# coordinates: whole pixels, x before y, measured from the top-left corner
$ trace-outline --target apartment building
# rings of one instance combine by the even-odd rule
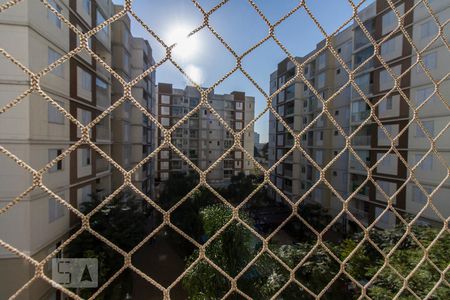
[[[346,64],[357,71],[355,82],[371,104],[379,103],[375,110],[376,115],[391,136],[404,131],[394,145],[410,168],[419,161],[430,147],[430,142],[416,122],[408,126],[413,116],[413,111],[398,90],[391,91],[395,82],[377,58],[368,59],[374,54],[374,47],[356,22],[333,37],[332,45]],[[375,181],[389,197],[399,190],[393,199],[393,205],[400,213],[415,214],[426,204],[426,196],[413,181],[409,181],[406,187],[401,188],[410,175],[408,169],[393,151],[389,151],[391,144],[387,136],[374,120],[370,120],[364,127],[358,128],[370,115],[370,108],[363,96],[355,89],[350,87],[343,90],[328,106],[329,111],[346,133],[353,133],[352,146],[360,158],[370,167],[380,160],[372,175]],[[345,145],[345,140],[325,116],[313,121],[322,110],[322,105],[301,80],[296,80],[274,99],[273,105],[289,126],[297,133],[311,125],[300,141],[306,152],[322,167],[340,152]],[[344,198],[357,190],[356,196],[351,200],[349,208],[353,215],[366,225],[375,220],[386,207],[387,200],[371,181],[358,189],[367,178],[367,170],[350,152],[346,152],[328,170],[325,177]],[[418,114],[429,135],[436,136],[450,120],[448,106],[434,92],[434,86],[420,66],[415,66],[400,82],[401,91],[417,106],[424,103]],[[348,81],[348,75],[328,50],[317,54],[324,45],[323,40],[314,51],[304,57],[296,57],[298,63],[305,63],[304,75],[325,100]],[[285,194],[296,201],[318,180],[319,173],[299,151],[294,151],[277,169],[271,178]],[[436,148],[445,163],[443,163],[433,154],[428,155],[416,169],[415,176],[429,193],[441,184],[447,173],[449,138],[445,132],[436,143]],[[402,33],[398,30],[381,45],[380,54],[396,75],[403,73],[416,62],[417,54]],[[397,24],[395,15],[386,1],[378,0],[359,12],[359,17],[368,31],[376,41],[380,41],[394,30]],[[439,33],[437,25],[423,4],[418,4],[404,19],[404,25],[420,51]],[[281,158],[293,146],[293,137],[271,114],[269,134],[269,166]],[[435,81],[445,77],[449,62],[449,52],[440,38],[429,46],[423,55],[423,60]],[[329,189],[322,184],[317,187],[306,198],[320,203],[332,213],[341,209],[342,205]],[[295,65],[286,58],[270,76],[271,94],[295,75]],[[449,193],[449,184],[445,181],[433,198],[433,203],[445,218],[449,214],[450,208],[444,197]],[[434,12],[442,23],[449,18],[450,9],[447,1],[429,1]],[[387,211],[375,226],[382,228],[390,228],[398,222],[393,212]],[[441,219],[430,207],[421,216],[420,222],[433,224]],[[398,12],[403,14],[411,10],[417,1],[396,1]],[[449,95],[448,79],[440,84],[438,90],[445,101]],[[272,194],[280,201],[279,195]]]
[[[189,120],[176,129],[172,135],[172,143],[195,164],[202,170],[206,169],[234,144],[234,138],[207,109],[201,108],[198,112],[189,118]],[[187,85],[184,89],[173,88],[172,84],[164,83],[158,83],[158,119],[164,127],[170,128],[192,109],[197,106],[200,100],[200,94],[196,88]],[[220,95],[212,92],[209,97],[209,102],[234,131],[241,131],[254,117],[254,109],[255,101],[254,97],[246,96],[244,92],[236,92]],[[249,175],[254,166],[242,151],[235,150],[218,164],[207,176],[209,184],[224,185],[232,176],[242,172]],[[171,172],[178,172],[187,173],[193,169],[173,151],[167,149],[158,153],[158,159],[156,177],[158,182],[165,182],[169,177]],[[246,151],[252,156],[254,148],[254,136],[253,125],[243,135],[242,144]],[[157,139],[160,144],[163,138],[159,129]]]
[[[373,59],[364,64],[355,80],[372,103],[380,102],[376,109],[377,116],[390,135],[394,136],[403,131],[395,145],[400,154],[407,162],[412,168],[423,156],[430,147],[430,142],[416,122],[408,125],[413,116],[413,111],[397,89],[390,92],[394,85],[393,79],[377,59]],[[426,204],[426,196],[414,182],[409,181],[405,189],[401,187],[410,175],[408,169],[393,151],[389,151],[391,144],[387,136],[381,128],[372,120],[359,131],[353,145],[360,157],[367,162],[367,166],[372,166],[388,152],[386,157],[377,165],[373,177],[382,190],[389,196],[393,196],[396,191],[400,190],[392,199],[394,207],[400,212],[415,214]],[[448,108],[436,95],[432,95],[435,87],[420,66],[416,66],[400,80],[400,89],[412,102],[415,107],[423,103],[426,99],[430,98],[417,113],[429,134],[436,136],[450,120]],[[403,73],[415,63],[417,56],[413,48],[402,33],[397,30],[381,46],[380,53],[382,57],[396,75]],[[420,2],[404,19],[404,26],[420,51],[438,34],[438,27],[424,5]],[[378,42],[394,30],[397,25],[396,17],[386,1],[378,1],[366,9],[362,15],[364,23],[371,34]],[[388,200],[372,183],[367,183],[357,194],[352,204],[359,218],[366,224],[381,215]],[[415,171],[415,176],[429,193],[437,187],[448,173],[447,165],[440,162],[435,155],[431,154],[427,156]],[[442,41],[438,40],[424,52],[423,60],[435,80],[444,78],[448,69],[449,52]],[[373,48],[359,26],[354,25],[354,69],[364,62],[373,52]],[[351,127],[354,131],[369,115],[369,108],[356,91],[352,89],[351,120]],[[367,173],[354,157],[350,157],[349,169],[350,173],[350,191],[354,191],[359,184],[365,180]],[[443,216],[448,216],[450,207],[444,200],[449,191],[448,183],[443,184],[433,198],[433,203]],[[450,1],[429,1],[434,12],[442,23],[448,19],[450,11]],[[436,144],[437,150],[445,162],[448,162],[449,135],[444,133]],[[390,228],[398,222],[393,212],[387,211],[377,223],[377,227]],[[432,224],[439,221],[439,217],[431,209],[427,209],[421,216],[420,222]],[[396,8],[402,14],[411,10],[417,1],[397,1]],[[449,95],[449,86],[447,79],[438,88],[445,102]]]
[[[0,122],[0,140],[2,145],[34,168],[39,169],[55,158],[80,138],[80,130],[68,120],[52,105],[35,92],[25,97],[17,106],[1,115]],[[39,1],[24,1],[0,14],[0,45],[33,72],[38,72],[80,44],[77,36],[59,19]],[[0,215],[0,238],[14,247],[39,261],[56,248],[77,220],[62,206],[41,189],[35,188],[4,214]],[[42,90],[82,123],[87,124],[110,104],[110,75],[97,64],[87,53],[83,51],[42,78],[40,82]],[[43,181],[47,187],[77,208],[98,190],[110,191],[111,171],[107,164],[89,147],[83,146],[55,165],[44,176]],[[112,4],[111,0],[85,1],[50,0],[50,4],[80,30],[86,31],[102,22],[112,14]],[[0,285],[0,299],[8,298],[34,275],[34,267],[5,249],[0,248],[0,270],[2,281]],[[4,155],[0,155],[0,173],[1,207],[5,206],[32,185],[32,176]],[[0,60],[0,107],[4,106],[17,96],[30,87],[30,78],[2,56]],[[107,62],[111,62],[110,29],[105,28],[89,40],[91,49]],[[110,120],[106,118],[90,132],[91,138],[105,153],[110,153],[111,142],[110,131]],[[56,299],[57,293],[41,281],[37,281],[21,294],[20,299]]]
[[[126,101],[113,111],[113,139],[112,158],[127,170],[131,169],[151,153],[154,137],[154,126],[142,112],[128,101]],[[131,33],[130,20],[127,15],[112,24],[113,34],[112,40],[113,68],[125,81],[130,81],[138,76],[154,64],[152,49],[147,41],[141,38],[133,37]],[[155,81],[155,73],[153,72],[135,85],[132,90],[133,97],[150,112],[154,110],[156,90]],[[137,171],[132,179],[133,184],[147,195],[151,196],[154,178],[152,171],[154,167],[150,161]],[[123,85],[116,80],[112,82],[112,103],[123,97]],[[123,182],[123,175],[117,170],[113,171],[112,185],[116,190]],[[114,9],[116,13],[123,10],[123,6],[115,5]]]
[[[345,144],[345,139],[325,114],[321,115],[323,104],[303,81],[297,79],[277,95],[273,102],[273,106],[277,112],[294,132],[298,133],[305,129],[308,125],[312,124],[302,136],[301,143],[304,150],[319,166],[323,167],[338,154]],[[321,51],[325,44],[324,40],[317,45],[315,50],[303,57],[296,57],[297,62],[305,65],[304,73],[308,81],[318,92],[323,99],[328,100],[348,79],[348,74],[334,57],[329,50]],[[280,164],[272,175],[271,180],[291,199],[297,202],[318,180],[321,174],[314,166],[297,148]],[[293,137],[276,117],[271,113],[269,123],[269,166],[281,158],[293,147],[294,141]],[[344,132],[349,133],[349,100],[350,88],[347,87],[327,104],[328,110]],[[345,196],[347,185],[347,164],[348,155],[344,153],[326,172],[326,178],[333,186],[340,195]],[[270,75],[270,93],[274,92],[295,76],[295,65],[288,58],[278,64],[277,70]],[[340,203],[330,189],[323,184],[319,184],[307,197],[307,201],[313,201],[333,210],[340,210]],[[351,65],[352,41],[351,29],[347,29],[335,36],[331,43],[347,65]],[[282,202],[279,194],[273,193],[272,196]]]

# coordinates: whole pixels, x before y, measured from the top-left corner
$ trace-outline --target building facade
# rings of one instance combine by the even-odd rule
[[[80,130],[50,103],[36,93],[32,93],[24,98],[18,106],[2,115],[0,122],[2,145],[34,168],[40,169],[81,138]],[[79,45],[78,36],[39,1],[27,1],[15,6],[1,14],[0,28],[1,46],[32,71],[37,73]],[[1,238],[8,243],[39,261],[52,252],[66,237],[69,230],[76,222],[67,209],[42,190],[37,187],[27,194],[15,205],[0,217]],[[87,124],[110,104],[110,76],[84,50],[45,76],[40,81],[43,91],[83,124]],[[110,191],[111,169],[88,147],[84,145],[53,166],[44,176],[43,181],[48,188],[75,207],[80,207],[97,189]],[[53,1],[48,2],[81,31],[86,32],[112,15],[112,2],[108,0],[96,1]],[[34,275],[34,268],[21,259],[2,248],[0,252],[0,269],[3,275],[0,290],[0,298],[8,298]],[[32,177],[2,154],[0,172],[1,206],[5,205],[32,185]],[[1,107],[30,87],[30,79],[2,56],[0,60]],[[111,63],[110,28],[105,28],[89,40],[90,48],[107,63]],[[110,118],[106,118],[90,132],[91,138],[104,152],[111,153]],[[54,299],[58,296],[54,290],[40,280],[21,294],[20,299]]]
[[[37,170],[43,167],[80,139],[81,135],[80,129],[37,93],[30,93],[15,107],[2,114],[0,121],[0,144]],[[1,46],[32,71],[37,73],[80,45],[79,37],[39,1],[24,1],[5,11],[0,16],[0,28]],[[14,247],[40,261],[57,248],[67,237],[71,229],[79,224],[79,219],[41,189],[34,188],[5,213],[0,215],[0,238]],[[40,82],[43,91],[75,118],[85,126],[121,97],[121,87],[108,71],[87,52],[83,50],[43,77]],[[101,198],[111,193],[123,178],[114,173],[110,164],[92,149],[83,145],[56,164],[44,174],[43,181],[48,188],[76,208],[82,209],[82,203],[91,200],[93,196]],[[134,107],[125,104],[112,114],[105,117],[90,132],[91,140],[103,151],[126,168],[136,164],[153,150],[154,129],[148,119]],[[120,26],[124,24],[123,19],[101,30],[89,40],[89,47],[107,64],[128,81],[138,76],[154,64],[152,50],[147,41],[130,36],[129,25],[125,17],[126,34]],[[50,0],[50,4],[82,32],[86,32],[106,20],[121,8],[113,5],[111,0],[86,1]],[[0,272],[2,280],[0,287],[0,299],[8,298],[34,275],[34,268],[2,247],[0,253]],[[0,207],[7,205],[32,185],[33,177],[3,154],[0,157]],[[13,64],[1,55],[0,62],[0,107],[4,106],[30,87],[30,79]],[[136,85],[132,91],[134,98],[151,113],[155,104],[155,74],[151,73]],[[58,299],[62,295],[39,280],[20,295],[20,299]],[[153,179],[151,163],[142,166],[133,179],[133,183],[147,195],[152,195]],[[124,164],[124,157],[129,158],[129,164]],[[51,272],[51,262],[45,270]]]
[[[234,144],[234,138],[207,109],[202,108],[187,121],[176,129],[172,135],[172,143],[195,164],[204,171]],[[175,124],[192,109],[197,106],[200,100],[200,93],[194,87],[188,86],[184,89],[173,88],[171,84],[158,83],[158,118],[162,125],[168,128]],[[247,96],[242,92],[234,92],[222,95],[211,93],[209,97],[209,102],[234,131],[241,131],[254,117],[254,97]],[[207,178],[209,183],[221,185],[226,183],[232,176],[242,172],[249,175],[254,166],[242,151],[237,150],[232,152],[209,173]],[[158,159],[156,177],[159,182],[167,181],[171,172],[178,172],[187,173],[194,170],[172,150],[167,149],[158,152]],[[253,125],[243,134],[242,145],[249,154],[253,156],[254,144],[254,136]],[[163,138],[159,129],[157,139],[160,144]]]
[[[113,129],[114,135],[113,139],[112,158],[127,170],[131,169],[151,153],[154,143],[154,126],[142,112],[129,101],[125,102],[113,111]],[[130,18],[126,16],[112,24],[113,32],[112,46],[113,60],[112,67],[125,81],[129,82],[143,73],[154,64],[152,49],[147,41],[141,38],[132,37]],[[132,87],[132,94],[135,100],[141,104],[148,112],[153,113],[154,109],[156,92],[155,77],[155,72],[152,72]],[[131,182],[147,196],[152,196],[154,183],[153,168],[153,160],[151,160],[135,172]],[[113,80],[112,103],[124,97],[123,86],[118,80]],[[117,170],[113,171],[112,185],[116,190],[123,182],[123,175]],[[116,13],[123,10],[123,6],[115,5],[114,8]]]
[[[344,138],[326,115],[322,113],[323,104],[301,79],[297,79],[274,98],[273,105],[279,115],[296,134],[304,131],[301,140],[302,147],[309,156],[322,168],[334,157],[338,155],[345,143]],[[303,197],[310,201],[314,201],[328,208],[336,210],[340,209],[339,202],[330,189],[323,184],[318,185],[313,192],[304,197],[305,193],[319,180],[320,173],[314,166],[297,148],[280,164],[272,175],[271,179],[291,200],[297,201]],[[314,87],[322,98],[326,100],[334,94],[348,79],[348,75],[329,50],[321,51],[325,44],[323,40],[318,44],[315,50],[304,57],[296,57],[297,62],[305,65],[304,71],[306,78]],[[277,118],[271,113],[269,123],[269,165],[273,164],[285,155],[294,146],[294,138]],[[349,100],[350,88],[347,87],[327,104],[329,112],[344,132],[348,133]],[[325,173],[326,178],[341,195],[345,194],[347,187],[347,155],[345,152]],[[288,58],[279,63],[276,71],[271,74],[270,81],[271,94],[295,76],[295,65]],[[342,58],[347,64],[351,63],[351,29],[346,29],[333,39],[333,46],[340,54]],[[273,193],[273,197],[281,202],[280,194]]]
[[[400,88],[403,94],[411,100],[411,105],[416,108],[422,105],[417,114],[430,135],[434,138],[450,120],[449,108],[434,93],[434,86],[421,67],[417,65],[411,68],[417,59],[417,53],[400,30],[395,30],[398,21],[394,13],[386,1],[377,1],[361,13],[361,18],[368,30],[377,42],[392,34],[381,46],[379,54],[396,75],[403,73],[410,69],[400,80]],[[394,144],[399,153],[411,168],[420,161],[430,146],[430,142],[416,121],[408,126],[415,113],[398,89],[393,89],[394,81],[378,59],[371,59],[364,63],[373,54],[373,46],[356,23],[354,27],[354,45],[353,60],[354,68],[361,66],[355,80],[372,104],[378,103],[375,114],[392,138],[399,135]],[[398,212],[408,214],[415,214],[423,208],[426,203],[427,197],[417,185],[411,180],[403,187],[410,174],[406,166],[391,149],[391,141],[374,120],[370,120],[356,135],[352,145],[368,167],[380,161],[373,173],[373,178],[385,194],[392,198],[392,203]],[[415,1],[396,1],[396,8],[401,14],[410,11],[404,19],[404,27],[413,40],[415,46],[421,51],[438,33],[438,26],[422,2]],[[378,218],[386,207],[387,197],[370,181],[356,195],[352,207],[360,220],[366,224]],[[446,165],[441,163],[434,154],[429,154],[417,167],[415,173],[416,178],[425,188],[430,194],[443,180],[447,171]],[[449,51],[440,39],[430,45],[423,55],[423,61],[434,79],[443,79],[448,69]],[[370,111],[369,107],[357,91],[352,90],[351,119],[351,128],[354,132],[362,122],[369,117]],[[353,191],[365,180],[367,173],[361,164],[351,155],[349,166],[349,191]],[[444,182],[431,201],[444,217],[449,215],[450,207],[445,201],[445,197],[449,192],[449,185]],[[431,8],[441,22],[445,22],[450,15],[449,1],[430,1]],[[436,143],[437,150],[444,161],[448,161],[449,139],[448,133],[444,133]],[[377,227],[390,228],[399,222],[392,211],[386,211],[377,222]],[[420,222],[432,224],[441,220],[429,207],[421,216]],[[443,81],[438,90],[445,102],[449,95],[449,79]]]
[[[392,150],[390,140],[379,125],[372,118],[360,129],[360,124],[370,117],[370,107],[365,100],[376,105],[375,114],[390,135],[395,136],[402,131],[394,146],[411,168],[423,157],[430,147],[430,142],[416,121],[408,126],[414,112],[398,90],[392,90],[395,82],[377,58],[372,58],[375,49],[358,24],[354,24],[338,33],[332,40],[333,47],[350,68],[356,69],[355,81],[365,98],[353,87],[346,87],[326,105],[329,111],[346,134],[353,134],[352,147],[368,168],[380,161],[372,174],[379,187],[390,197],[394,195],[392,202],[397,211],[404,214],[416,214],[425,205],[427,197],[413,181],[402,187],[410,175],[408,169]],[[273,106],[294,132],[298,133],[309,126],[300,141],[305,152],[322,168],[345,147],[345,139],[325,115],[316,119],[322,110],[322,104],[301,80],[296,80],[273,99]],[[349,151],[345,151],[327,170],[324,176],[345,200],[352,192],[358,191],[349,204],[349,209],[358,220],[367,225],[380,216],[385,208],[388,200],[370,180],[360,188],[367,178],[367,170]],[[319,203],[333,214],[342,209],[342,204],[330,189],[321,183],[310,194],[304,195],[319,179],[319,172],[300,151],[295,150],[277,169],[271,179],[287,196],[296,201],[302,197]],[[449,121],[449,109],[434,92],[434,86],[420,66],[415,66],[400,81],[400,89],[416,106],[424,103],[417,113],[429,135],[436,136]],[[320,52],[325,44],[323,40],[315,50],[304,57],[297,57],[297,62],[305,64],[304,75],[324,99],[328,99],[348,81],[348,74],[328,50]],[[380,55],[397,76],[406,71],[417,61],[417,55],[401,31],[397,30],[381,45]],[[386,1],[377,0],[358,13],[367,30],[378,43],[397,27],[396,16]],[[404,26],[420,51],[439,33],[437,25],[423,4],[418,4],[404,19]],[[428,192],[433,191],[445,177],[448,168],[432,152],[416,168],[415,175]],[[269,132],[269,166],[280,159],[293,145],[293,137],[275,117],[271,114]],[[448,69],[449,53],[442,40],[438,39],[424,52],[423,60],[434,79],[444,78]],[[270,76],[271,94],[295,76],[295,64],[286,58]],[[447,217],[450,207],[444,200],[449,187],[445,182],[433,198],[433,205]],[[440,21],[445,22],[449,15],[449,1],[431,1],[431,6]],[[399,222],[392,211],[386,211],[375,225],[381,228],[390,228]],[[444,161],[448,161],[448,134],[444,133],[436,143],[438,152]],[[434,223],[441,219],[430,207],[421,216],[421,222]],[[415,1],[396,1],[396,7],[402,14],[412,9]],[[449,99],[448,80],[443,80],[438,89],[443,99]],[[274,197],[281,201],[280,196],[274,193]]]

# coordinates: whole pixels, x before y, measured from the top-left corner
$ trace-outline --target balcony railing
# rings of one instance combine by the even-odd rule
[[[358,190],[357,194],[360,195],[369,197],[369,187],[366,185],[365,185]],[[357,189],[359,188],[362,183],[362,182],[360,183],[353,183],[352,186],[352,190],[353,192]]]
[[[352,144],[356,146],[370,146],[371,144],[371,136],[367,135],[357,135],[352,138]]]
[[[292,169],[286,169],[285,167],[284,172],[284,176],[287,177],[292,177],[293,173]]]
[[[294,113],[294,107],[292,106],[293,107],[289,107],[285,109],[285,111],[284,115],[289,115]]]
[[[361,122],[365,120],[369,117],[370,113],[370,111],[362,111],[358,112],[353,112],[351,116],[352,123],[353,122]]]
[[[363,165],[358,161],[354,158],[353,158],[351,159],[350,160],[350,169],[352,169],[358,171],[366,171]],[[369,166],[369,162],[365,161],[366,165]]]
[[[97,173],[108,171],[110,169],[110,165],[106,159],[101,158],[96,160],[96,169]]]

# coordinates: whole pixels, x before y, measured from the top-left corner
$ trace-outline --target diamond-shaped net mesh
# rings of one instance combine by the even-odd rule
[[[167,45],[133,10],[133,0],[126,0],[123,10],[119,11],[103,23],[84,33],[46,0],[40,1],[79,37],[80,45],[41,71],[34,73],[11,54],[0,48],[1,54],[25,73],[31,82],[29,89],[0,109],[0,115],[17,106],[24,98],[32,93],[37,93],[50,103],[81,131],[81,138],[43,168],[35,169],[0,144],[0,151],[33,176],[33,185],[0,209],[0,215],[6,214],[33,190],[40,189],[63,205],[81,220],[81,227],[43,260],[36,260],[7,242],[0,240],[0,245],[12,253],[32,264],[36,270],[34,276],[10,298],[18,297],[37,280],[43,280],[66,295],[75,299],[82,299],[75,292],[53,281],[44,273],[44,266],[61,251],[84,232],[88,232],[123,257],[123,266],[89,297],[95,299],[117,278],[128,268],[162,292],[164,299],[169,299],[173,288],[199,264],[206,264],[224,277],[229,283],[229,290],[220,298],[225,299],[235,294],[247,299],[252,299],[238,284],[239,279],[259,260],[269,258],[275,261],[286,274],[288,279],[273,291],[271,299],[280,298],[291,287],[300,288],[303,294],[320,299],[342,276],[358,290],[357,298],[370,298],[368,288],[388,269],[400,282],[400,287],[393,297],[432,298],[436,290],[442,286],[448,288],[447,272],[449,267],[448,260],[444,266],[438,266],[429,256],[431,250],[442,236],[448,233],[448,217],[442,214],[433,203],[433,197],[448,178],[448,162],[435,145],[450,125],[447,119],[441,131],[432,136],[418,116],[420,110],[433,95],[449,110],[448,103],[440,91],[441,84],[448,79],[448,72],[441,78],[433,77],[424,60],[424,53],[437,41],[442,42],[448,52],[449,46],[445,31],[448,21],[438,17],[433,10],[429,0],[415,1],[402,14],[394,1],[386,0],[387,8],[393,11],[398,24],[394,30],[377,42],[357,13],[366,0],[359,3],[348,0],[354,14],[329,36],[308,6],[309,1],[299,1],[295,7],[275,22],[270,22],[256,2],[249,0],[245,3],[250,5],[267,26],[267,36],[240,55],[231,47],[209,22],[211,16],[223,7],[229,0],[224,0],[209,10],[205,10],[199,2],[192,0],[193,4],[203,16],[203,23],[192,31],[189,37],[203,30],[208,31],[229,51],[236,61],[235,67],[207,89],[201,88],[177,62],[171,52],[177,44]],[[123,86],[123,96],[88,124],[84,125],[42,89],[40,83],[43,77],[84,50]],[[123,184],[89,213],[84,214],[63,199],[44,184],[43,175],[82,145],[89,146],[123,175]],[[163,141],[152,153],[130,170],[126,170],[91,140],[90,131],[104,118],[121,105],[128,101],[162,131]],[[126,15],[141,25],[166,51],[165,57],[128,83],[89,47],[89,38]],[[171,63],[188,79],[201,95],[200,103],[171,128],[165,128],[149,110],[133,97],[132,88],[139,82],[167,62]],[[162,215],[163,222],[130,251],[126,251],[92,228],[91,217],[101,210],[125,189],[130,189]],[[199,185],[169,209],[162,208],[155,200],[151,199],[132,183],[132,175],[165,148],[169,148],[191,167],[200,177]],[[143,245],[158,234],[164,227],[168,227],[197,247],[198,257],[168,287],[163,286],[133,264],[132,257]],[[202,170],[172,143],[172,135],[179,126],[202,108],[207,109],[234,138],[234,145],[206,170]],[[240,131],[234,131],[208,101],[210,92],[237,71],[241,71],[266,99],[266,108]],[[200,243],[173,223],[170,215],[202,187],[210,192],[232,212],[228,221],[204,243]],[[237,206],[232,205],[207,182],[207,174],[233,150],[241,150],[264,176],[263,181]],[[293,146],[274,164],[266,170],[242,145],[242,136],[267,112],[271,113],[293,137]],[[295,75],[269,95],[252,77],[242,64],[243,59],[268,40],[275,42],[295,66]],[[207,248],[234,224],[238,224],[258,238],[262,244],[255,256],[236,274],[229,274],[216,262],[208,256]],[[430,193],[415,176],[415,170],[425,159],[425,154],[413,167],[405,158],[398,146],[398,141],[412,123],[417,123],[424,133],[430,145],[426,155],[434,155],[446,170],[446,176]],[[298,10],[306,13],[324,36],[324,46],[302,62],[296,59],[276,36],[275,29]],[[322,104],[322,112],[300,131],[294,131],[273,106],[274,99],[295,81],[303,82],[311,92]],[[291,211],[270,235],[264,236],[245,221],[239,212],[263,186],[269,186],[290,206]],[[318,181],[298,199],[287,197],[282,189],[271,181],[271,174],[295,151],[299,151],[304,157],[320,174]],[[345,140],[345,147],[324,166],[319,165],[305,148],[303,137],[322,116],[328,119]],[[285,262],[270,246],[270,240],[291,220],[300,220],[315,237],[315,241],[300,260],[293,264]],[[327,50],[348,74],[349,80],[325,99],[305,74],[305,66]],[[308,224],[301,212],[301,204],[319,184],[325,185],[342,204],[342,209],[320,230]],[[333,38],[352,22],[361,29],[375,51],[355,68],[347,64],[333,44]],[[369,108],[369,113],[350,135],[339,123],[328,107],[336,97],[349,87],[359,94]],[[331,184],[325,173],[346,153],[350,153],[362,166],[367,175],[348,197],[343,197]],[[384,155],[378,158],[378,162],[369,167],[354,147],[352,141],[360,130],[372,122],[387,135],[389,147]],[[324,241],[324,235],[345,214],[361,229],[362,237],[345,258],[339,257]],[[370,224],[363,224],[349,209],[351,199],[368,183],[373,184],[386,200],[385,210]],[[372,101],[355,81],[356,74],[376,58],[394,82],[393,87],[376,102]],[[408,104],[410,115],[406,125],[394,136],[379,119],[376,112],[381,102],[387,99],[392,93],[398,93]],[[388,195],[372,176],[378,165],[389,153],[395,154],[408,171],[408,176],[394,194]],[[381,55],[381,45],[400,32],[418,58],[405,71],[398,75]],[[438,27],[438,31],[432,40],[422,49],[417,48],[413,41],[411,31],[404,23],[419,5],[423,5]],[[382,248],[371,236],[370,232],[388,211],[393,213],[406,230],[388,250]],[[349,271],[348,264],[364,246],[369,246],[381,256],[383,263],[374,271],[371,279],[367,282],[360,281]],[[426,204],[410,219],[396,209],[393,198],[409,183],[414,183],[426,196]],[[401,86],[401,81],[417,68],[421,68],[435,91],[418,107]],[[325,286],[313,288],[295,274],[307,263],[321,264],[326,261],[336,264],[336,271]],[[443,225],[434,239],[425,244],[412,232],[412,226],[426,209],[432,209]],[[419,246],[423,254],[407,273],[398,271],[393,261],[396,251],[407,238]],[[440,279],[432,285],[425,296],[419,295],[410,281],[425,264],[431,266]],[[0,14],[24,0],[5,1],[0,7]],[[317,255],[319,249],[322,256]]]

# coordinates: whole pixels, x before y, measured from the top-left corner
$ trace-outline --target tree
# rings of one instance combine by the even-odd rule
[[[91,227],[123,250],[128,252],[148,235],[149,212],[144,209],[144,201],[126,193],[121,193],[91,217],[90,222]],[[123,264],[123,258],[114,250],[91,234],[84,232],[67,246],[64,250],[65,257],[82,258],[97,258],[99,266],[99,285],[105,283]],[[131,293],[132,287],[131,272],[127,270],[118,277],[101,295],[98,299],[124,299],[127,293]],[[98,206],[103,201],[98,196],[99,190],[98,193],[91,195],[91,199],[82,203],[80,209],[82,213],[87,214]],[[93,293],[92,289],[81,289],[79,292],[82,297],[87,298]]]
[[[208,257],[219,265],[231,276],[235,276],[257,252],[258,250],[244,227],[233,224],[223,237],[219,236],[207,253]],[[270,299],[287,281],[289,277],[288,271],[268,255],[264,255],[238,280],[238,287],[254,299]],[[338,262],[320,245],[300,267],[296,273],[296,278],[316,294],[323,290],[338,272],[340,267]],[[183,285],[189,293],[190,299],[219,299],[229,288],[229,282],[205,262],[200,262],[183,278]],[[368,243],[364,243],[352,256],[345,266],[346,270],[363,285],[367,283],[383,265],[385,259]],[[406,238],[390,258],[390,264],[401,274],[406,277],[420,261],[424,254],[422,250],[411,238]],[[404,284],[391,268],[386,268],[368,288],[368,294],[373,299],[392,299]],[[424,263],[409,280],[408,285],[419,297],[424,298],[440,278],[440,274],[430,263]],[[313,248],[313,241],[290,245],[271,245],[271,248],[277,256],[293,269]],[[356,299],[361,296],[359,289],[345,276],[339,276],[323,295],[322,299]],[[230,211],[224,207],[216,206],[201,211],[203,225],[207,232],[216,230],[225,224],[231,216]],[[450,239],[448,234],[440,238],[429,251],[429,258],[441,271],[448,267],[448,254],[450,250]],[[371,238],[386,253],[391,250],[405,231],[401,228],[390,230],[371,229]],[[363,235],[355,234],[339,243],[327,243],[328,248],[343,261],[354,250]],[[440,230],[421,226],[414,228],[414,233],[425,247],[429,246]],[[300,288],[291,286],[282,293],[282,299],[311,299],[310,295]],[[442,283],[430,299],[448,299],[450,288]],[[399,299],[416,299],[413,295],[404,292]],[[197,255],[193,255],[188,262],[188,266],[196,259]]]
[[[259,180],[261,179],[254,175],[246,175],[241,172],[237,175],[232,176],[230,180],[230,184],[225,188],[219,189],[219,191],[224,198],[229,202],[234,205],[236,205],[243,201],[252,191],[256,189]],[[261,197],[261,193],[257,193],[252,199],[259,198]],[[264,198],[266,195],[264,193]]]
[[[251,259],[254,253],[255,241],[251,233],[241,223],[233,222],[210,244],[206,251],[206,256],[231,276],[236,276],[245,266]],[[182,284],[189,294],[190,299],[220,299],[229,288],[229,281],[205,261],[200,261],[183,279]],[[222,204],[215,204],[202,209],[200,213],[202,225],[207,236],[211,236],[231,219],[232,213],[230,209]],[[187,266],[191,265],[198,256],[198,251],[197,249],[187,261]],[[251,222],[247,215],[240,216],[247,222]]]

